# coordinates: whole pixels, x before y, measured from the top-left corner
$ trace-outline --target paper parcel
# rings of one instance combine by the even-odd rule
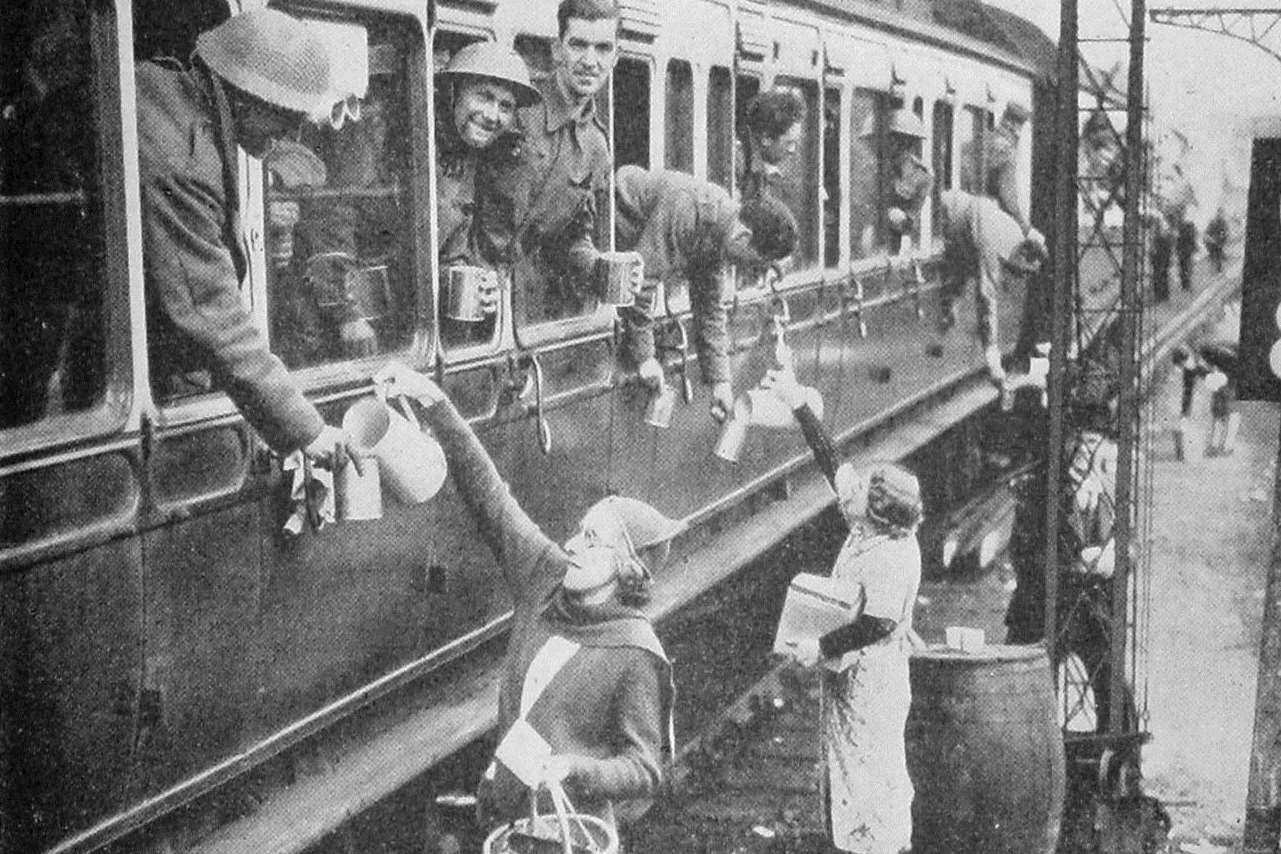
[[[852,588],[850,582],[802,572],[794,577],[788,589],[778,626],[773,651],[780,654],[790,654],[794,648],[788,643],[808,639],[817,639],[831,631],[853,622],[860,615],[865,602],[862,585]]]

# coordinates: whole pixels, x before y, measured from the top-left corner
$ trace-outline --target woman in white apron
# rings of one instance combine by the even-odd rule
[[[806,667],[824,662],[820,727],[824,762],[823,786],[832,840],[838,850],[863,854],[897,854],[911,847],[911,808],[914,791],[907,769],[904,730],[911,702],[908,635],[920,580],[921,558],[915,534],[922,517],[919,484],[912,474],[894,463],[877,464],[865,483],[847,462],[838,468],[829,436],[807,404],[791,372],[775,372],[764,381],[792,408],[820,466],[831,482],[850,533],[834,565],[831,575],[860,590],[864,605],[857,620],[818,639],[798,642],[793,655]]]

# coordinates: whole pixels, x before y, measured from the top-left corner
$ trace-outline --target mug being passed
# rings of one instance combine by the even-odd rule
[[[396,497],[408,504],[420,503],[434,496],[443,484],[447,471],[443,449],[430,434],[422,430],[404,398],[399,398],[404,415],[398,413],[377,397],[365,397],[352,404],[343,416],[343,430],[351,436],[358,447],[377,458],[381,478]]]
[[[665,382],[658,392],[651,395],[646,409],[645,424],[661,429],[669,428],[676,398],[676,390]]]
[[[481,302],[481,294],[486,286],[497,287],[497,272],[482,267],[465,265],[454,265],[447,269],[445,317],[456,321],[467,322],[480,322],[486,318]]]
[[[363,474],[357,472],[356,465],[346,465],[335,474],[338,518],[344,521],[369,520],[381,519],[383,512],[379,463],[377,457],[368,452],[352,451],[360,455]]]
[[[602,253],[596,269],[599,291],[603,303],[619,307],[626,307],[634,304],[633,282],[643,275],[643,260],[634,252],[611,251]]]

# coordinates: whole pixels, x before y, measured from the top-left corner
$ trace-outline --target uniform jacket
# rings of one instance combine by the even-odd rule
[[[738,206],[723,188],[676,171],[647,171],[631,164],[618,169],[615,188],[616,212],[616,245],[619,250],[639,252],[644,260],[646,278],[664,280],[669,290],[676,284],[688,283],[695,324],[695,334],[704,380],[710,384],[730,381],[726,312],[719,295],[724,241],[734,230],[743,228],[738,221]],[[653,339],[648,314],[643,312],[634,324],[633,357],[640,361],[653,354]]]
[[[226,391],[252,425],[276,451],[290,451],[304,446],[318,435],[324,423],[316,410],[304,397],[242,304],[239,290],[247,267],[241,229],[236,150],[226,94],[217,79],[199,64],[189,70],[143,62],[136,70],[144,260],[148,313],[149,350],[155,387],[172,393],[185,385],[188,390],[204,390],[206,372]]]
[[[498,732],[500,739],[518,717],[521,693],[531,663],[550,635],[561,635],[581,645],[533,704],[526,720],[551,746],[554,754],[572,753],[590,760],[566,781],[566,790],[577,808],[602,816],[611,813],[611,801],[652,797],[660,783],[664,740],[669,738],[672,697],[671,667],[644,614],[620,605],[574,608],[559,592],[569,561],[562,549],[544,534],[517,503],[474,434],[447,400],[428,409],[427,418],[446,453],[454,484],[496,558],[510,592],[515,614],[500,686]],[[500,766],[494,780],[493,807],[508,820],[528,813],[528,791],[512,773]]]
[[[511,253],[517,262],[516,282],[539,281],[552,289],[551,304],[583,294],[590,286],[590,276],[597,254],[599,226],[608,220],[596,214],[607,202],[611,168],[607,131],[590,101],[579,111],[567,102],[554,78],[538,82],[544,101],[522,108],[517,117],[525,135],[519,156],[508,167],[495,169],[495,181],[482,182],[480,206],[485,213],[486,240],[496,245],[512,242],[509,235],[491,234],[491,222],[514,222],[515,242]],[[541,305],[550,299],[546,292],[525,295]]]

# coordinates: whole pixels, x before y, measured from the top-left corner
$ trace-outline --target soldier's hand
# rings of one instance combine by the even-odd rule
[[[640,363],[637,368],[638,379],[652,391],[656,392],[662,388],[665,378],[663,369],[657,358],[651,356]]]
[[[714,384],[711,391],[710,414],[714,421],[718,423],[723,423],[733,409],[734,399],[731,382],[723,381]]]
[[[501,289],[497,273],[493,271],[487,271],[486,275],[481,277],[478,292],[481,312],[486,315],[492,315],[498,312],[501,299]]]
[[[345,467],[349,461],[355,466],[358,474],[363,474],[363,468],[359,456],[351,452],[352,439],[342,430],[332,425],[325,425],[317,436],[303,450],[304,455],[315,465],[336,472]]]
[[[384,397],[404,396],[416,399],[426,408],[446,399],[446,395],[433,380],[398,361],[393,361],[374,374],[373,379],[377,393]]]
[[[341,347],[343,355],[348,358],[360,358],[377,354],[377,336],[375,331],[365,318],[356,318],[344,322],[341,326],[339,332]]]

